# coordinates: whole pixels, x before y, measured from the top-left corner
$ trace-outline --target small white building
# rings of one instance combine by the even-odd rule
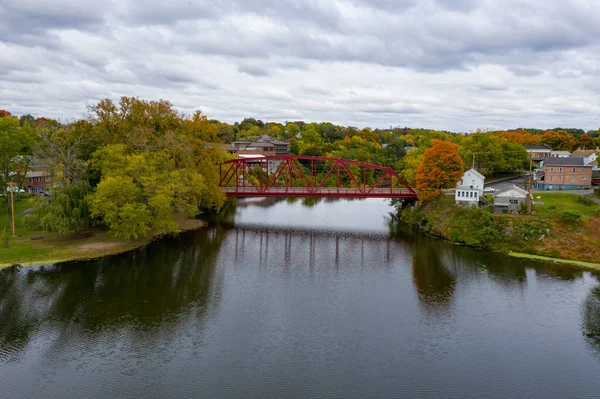
[[[458,183],[455,193],[455,203],[458,204],[473,206],[477,206],[478,203],[483,193],[485,177],[477,171],[473,169],[470,169],[465,172],[462,178]]]

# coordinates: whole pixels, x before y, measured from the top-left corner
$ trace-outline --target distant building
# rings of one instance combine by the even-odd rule
[[[281,156],[285,155],[289,155],[289,147],[290,145],[288,141],[275,140],[269,136],[262,136],[259,140],[254,142],[245,140],[234,141],[231,145],[230,152],[240,155],[244,154],[247,155],[257,155],[272,156],[277,155]]]
[[[556,151],[552,150],[551,153],[551,157],[569,157],[570,155],[569,151]]]
[[[51,180],[50,172],[49,174],[46,170],[37,170],[35,171],[31,171],[26,174],[25,179],[23,185],[23,189],[27,192],[38,193],[42,193],[47,192],[50,186]]]
[[[458,204],[472,206],[477,206],[482,195],[484,186],[485,177],[474,169],[470,169],[465,172],[461,180],[457,185],[455,193],[455,203]]]
[[[494,194],[494,213],[499,214],[518,214],[521,210],[523,206],[527,201],[528,192],[515,185],[512,185]]]
[[[583,157],[572,157],[562,158],[557,157],[547,158],[544,162],[543,171],[537,173],[536,178],[536,182],[539,189],[544,190],[553,190],[562,189],[566,190],[583,189],[591,188],[592,167],[586,164]]]
[[[537,144],[535,145],[526,145],[525,148],[526,151],[530,156],[532,160],[535,167],[537,168],[541,167],[544,160],[552,156],[552,149],[544,144]]]
[[[596,150],[577,150],[570,154],[571,157],[582,157],[584,160],[585,165],[589,166],[595,171],[599,170],[598,169],[597,154]]]

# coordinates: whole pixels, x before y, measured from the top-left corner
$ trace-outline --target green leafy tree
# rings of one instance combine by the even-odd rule
[[[0,117],[0,184],[2,184],[1,190],[5,192],[8,183],[12,182],[20,187],[24,180],[31,157],[31,147],[33,143],[33,132],[29,124],[21,127],[18,119],[9,115]],[[7,209],[10,209],[9,196],[6,196],[7,201],[6,203]],[[13,216],[8,212],[10,220]]]
[[[90,193],[90,187],[86,182],[78,183],[66,183],[50,191],[50,198],[42,197],[35,198],[34,211],[32,214],[26,216],[26,224],[29,229],[36,230],[42,230],[57,233],[63,235],[77,233],[91,226],[91,217],[89,207],[85,197]]]

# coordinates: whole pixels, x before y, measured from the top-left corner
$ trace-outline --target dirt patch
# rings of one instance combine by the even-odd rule
[[[121,242],[96,242],[98,243],[93,243],[85,244],[78,246],[77,249],[87,251],[97,251],[108,250],[118,246],[122,244]]]

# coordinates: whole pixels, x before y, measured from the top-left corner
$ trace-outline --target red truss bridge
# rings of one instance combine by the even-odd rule
[[[345,159],[322,157],[288,155],[286,156],[261,156],[229,160],[220,164],[220,185],[228,197],[317,197],[340,198],[399,198],[411,201],[417,201],[417,194],[393,169],[377,165]]]

